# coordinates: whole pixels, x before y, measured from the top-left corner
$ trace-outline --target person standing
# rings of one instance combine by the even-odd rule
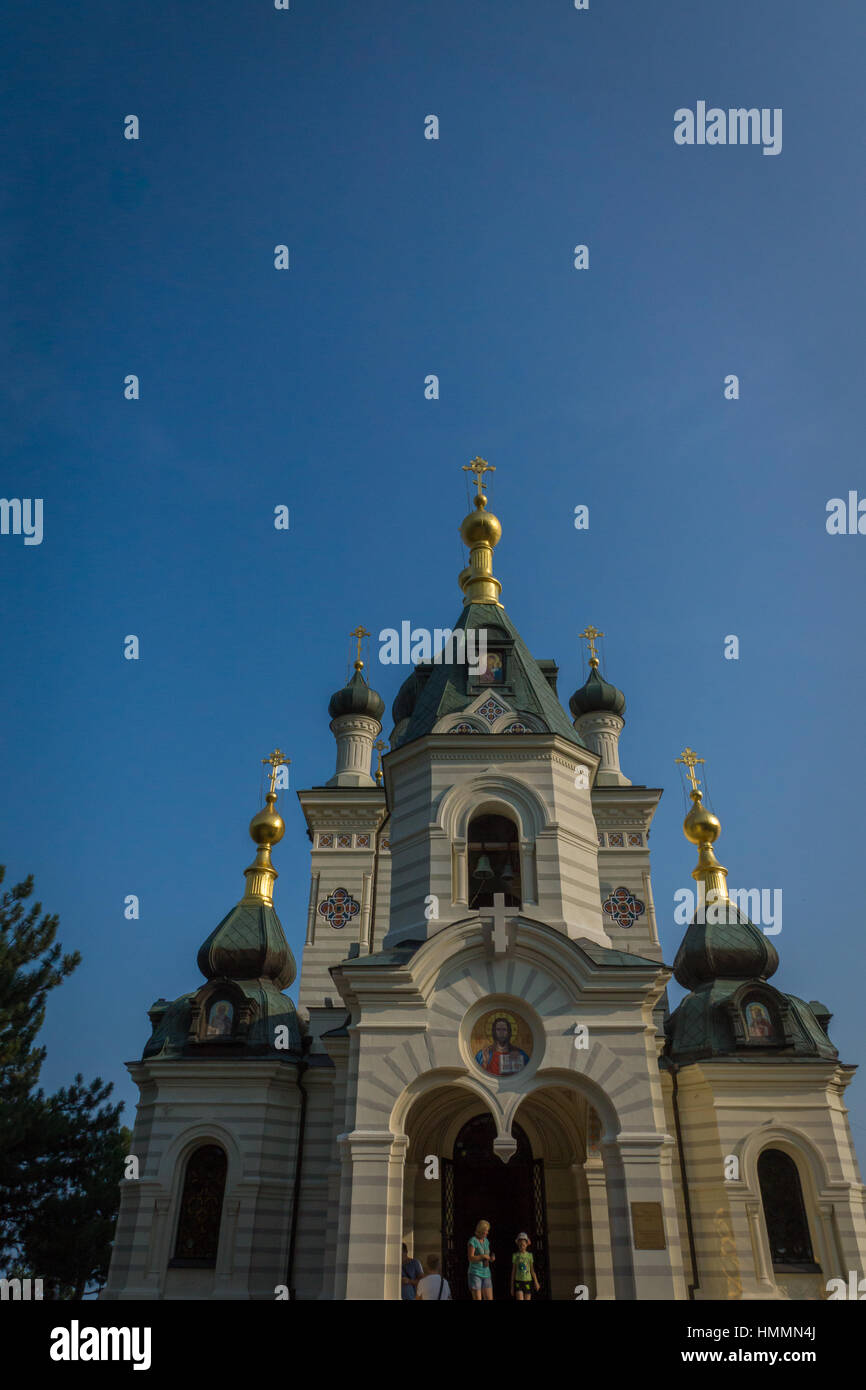
[[[467,1252],[469,1262],[468,1275],[468,1284],[473,1300],[493,1300],[491,1263],[495,1260],[495,1255],[491,1255],[489,1241],[490,1223],[486,1221],[478,1221],[474,1235],[468,1243]]]
[[[427,1257],[426,1264],[427,1274],[418,1282],[416,1290],[416,1299],[420,1301],[440,1301],[451,1300],[451,1292],[449,1283],[440,1272],[440,1260],[438,1256],[432,1254]]]
[[[511,1295],[518,1301],[531,1301],[532,1290],[538,1291],[540,1287],[535,1271],[533,1255],[529,1251],[529,1238],[526,1232],[520,1232],[516,1238],[517,1251],[512,1257],[511,1284]]]
[[[409,1257],[407,1244],[403,1242],[402,1247],[401,1298],[404,1301],[414,1301],[416,1297],[416,1287],[424,1272],[419,1260]]]

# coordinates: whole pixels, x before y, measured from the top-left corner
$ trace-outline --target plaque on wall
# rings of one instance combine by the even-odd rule
[[[635,1250],[658,1250],[666,1248],[661,1203],[653,1202],[631,1202],[631,1208],[633,1235],[633,1242]]]

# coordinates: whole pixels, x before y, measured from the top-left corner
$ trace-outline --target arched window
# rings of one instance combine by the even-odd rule
[[[812,1249],[799,1175],[796,1164],[788,1154],[780,1150],[770,1148],[763,1150],[758,1159],[758,1176],[772,1261],[774,1268],[816,1269]]]
[[[223,1149],[216,1145],[205,1145],[196,1149],[188,1159],[180,1208],[173,1265],[200,1267],[213,1267],[216,1261],[222,1208],[227,1169],[227,1160]]]
[[[521,902],[520,860],[517,827],[507,816],[485,813],[476,817],[470,822],[467,835],[469,886],[469,906],[479,908],[493,905],[495,893],[503,892],[506,906],[519,907]]]

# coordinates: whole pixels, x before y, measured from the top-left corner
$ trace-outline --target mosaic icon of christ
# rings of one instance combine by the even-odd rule
[[[480,1049],[474,1060],[490,1074],[499,1076],[512,1075],[522,1070],[530,1062],[526,1052],[511,1044],[512,1026],[509,1020],[503,1017],[497,1017],[493,1021],[491,1028],[491,1035],[493,1046]]]

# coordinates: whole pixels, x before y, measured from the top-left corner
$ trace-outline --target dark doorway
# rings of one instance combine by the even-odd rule
[[[455,1142],[453,1160],[444,1160],[442,1194],[443,1212],[442,1246],[445,1260],[445,1272],[455,1299],[470,1299],[467,1278],[467,1245],[480,1219],[491,1223],[490,1248],[496,1259],[492,1267],[494,1300],[509,1299],[512,1256],[516,1250],[515,1239],[520,1230],[528,1233],[542,1291],[533,1297],[549,1298],[543,1159],[533,1159],[530,1143],[520,1125],[512,1124],[512,1131],[518,1149],[506,1165],[492,1150],[496,1131],[492,1116],[486,1114],[477,1116],[463,1126]]]

